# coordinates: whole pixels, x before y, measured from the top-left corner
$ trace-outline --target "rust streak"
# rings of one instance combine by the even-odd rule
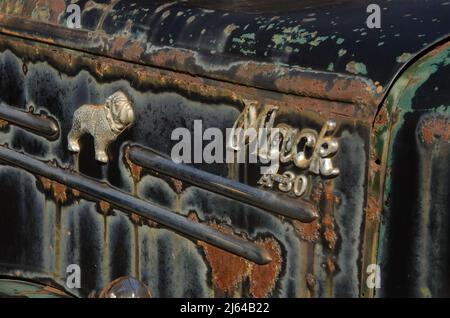
[[[104,215],[106,215],[108,212],[110,208],[110,204],[108,202],[101,200],[99,203],[100,210],[101,210]]]
[[[139,215],[135,213],[132,213],[130,217],[131,217],[132,222],[135,224],[139,224],[141,221],[141,219]]]
[[[331,250],[334,250],[337,240],[337,236],[335,231],[334,216],[334,209],[335,197],[333,193],[333,186],[331,182],[327,182],[323,196],[325,200],[326,207],[325,212],[322,218],[322,224],[325,230],[324,229],[323,235],[328,244],[328,248]]]
[[[39,177],[40,180],[44,188],[44,189],[49,190],[50,190],[52,186],[52,181],[50,179],[40,176],[42,177]]]
[[[64,185],[60,183],[53,181],[52,180],[53,193],[56,201],[62,204],[67,200],[67,196],[66,191],[67,187]]]
[[[128,155],[128,151],[125,151],[125,160],[128,166],[131,173],[131,175],[135,184],[136,184],[140,181],[141,175],[142,167],[138,166],[131,162]]]
[[[176,193],[179,194],[182,192],[183,186],[183,182],[179,180],[174,178],[170,178],[174,186],[175,190]]]
[[[54,198],[56,202],[63,204],[66,202],[67,198],[67,192],[66,194],[67,187],[64,185],[44,177],[40,176],[38,177],[42,184],[44,189],[47,190],[52,190],[52,193]]]
[[[38,57],[66,73],[71,74],[78,71],[80,67],[88,68],[91,73],[101,77],[115,76],[120,75],[131,82],[138,90],[167,87],[173,87],[182,95],[188,97],[199,96],[213,100],[226,100],[234,105],[242,105],[242,100],[261,96],[260,103],[277,105],[285,112],[297,111],[304,112],[318,120],[329,118],[330,114],[342,116],[342,119],[350,121],[361,120],[372,123],[376,109],[359,104],[342,103],[334,101],[322,100],[316,98],[306,97],[295,96],[291,94],[276,95],[252,87],[225,82],[216,82],[210,79],[204,79],[200,77],[170,71],[135,65],[132,72],[129,71],[129,64],[125,62],[102,57],[90,57],[86,55],[74,55],[72,51],[62,49],[55,51],[45,44],[39,46],[2,38],[1,50],[10,49],[16,54],[33,61]],[[168,61],[174,59],[179,60],[187,57],[185,52],[179,52],[171,54],[164,54],[160,51],[160,55],[152,55]],[[114,50],[123,50],[126,41],[125,36],[121,42],[120,38],[116,38]],[[323,84],[311,83],[312,87],[319,87]],[[69,56],[72,56],[72,63],[67,63]],[[137,181],[137,171],[132,171]],[[346,84],[349,80],[343,79]],[[267,65],[267,70],[271,69]]]

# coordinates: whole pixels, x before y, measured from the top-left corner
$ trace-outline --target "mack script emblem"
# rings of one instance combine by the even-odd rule
[[[298,197],[302,196],[308,191],[309,175],[319,175],[325,178],[333,178],[339,175],[340,171],[333,163],[333,158],[339,150],[339,144],[334,135],[336,131],[336,120],[327,120],[319,132],[309,128],[298,129],[284,123],[280,123],[274,126],[278,107],[272,106],[267,107],[257,114],[257,103],[253,101],[245,101],[245,107],[235,123],[231,134],[234,138],[230,140],[228,147],[240,152],[242,145],[249,145],[255,142],[255,134],[246,133],[250,130],[257,131],[262,128],[271,132],[265,136],[267,140],[258,140],[259,147],[258,152],[259,159],[278,163],[272,166],[270,173],[263,174],[258,182],[262,187],[273,188],[276,184],[279,191],[293,194]],[[280,163],[289,168],[280,174]],[[298,173],[294,170],[305,171],[307,172]],[[236,131],[241,130],[245,133],[240,133]]]

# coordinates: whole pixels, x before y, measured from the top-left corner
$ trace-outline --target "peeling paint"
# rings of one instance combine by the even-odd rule
[[[354,74],[361,74],[366,75],[367,73],[367,69],[365,65],[365,64],[359,62],[351,61],[346,66],[346,70],[351,73]]]

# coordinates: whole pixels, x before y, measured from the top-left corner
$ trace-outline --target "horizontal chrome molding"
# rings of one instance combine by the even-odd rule
[[[34,114],[17,108],[4,103],[0,101],[0,118],[8,122],[8,123],[16,125],[33,133],[40,136],[44,137],[49,140],[54,140],[58,138],[60,133],[59,127],[56,121],[52,118],[39,114]]]
[[[269,212],[280,215],[299,220],[306,223],[314,221],[318,216],[318,208],[312,203],[301,198],[295,199],[266,191],[194,168],[188,165],[175,163],[171,159],[164,156],[153,150],[134,145],[128,147],[128,158],[135,164],[143,167],[180,180],[236,200],[243,203],[255,206]]]
[[[270,262],[271,258],[268,252],[255,244],[230,235],[227,235],[204,224],[198,223],[178,214],[133,196],[107,184],[91,178],[48,165],[48,164],[8,148],[6,144],[0,147],[0,161],[9,165],[21,168],[34,174],[46,177],[87,194],[98,199],[106,201],[114,207],[124,211],[137,214],[141,216],[152,220],[174,231],[191,238],[206,242],[210,244],[234,254],[245,258],[258,264],[266,264]]]

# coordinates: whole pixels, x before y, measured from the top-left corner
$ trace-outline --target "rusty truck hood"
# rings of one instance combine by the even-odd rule
[[[450,10],[449,2],[444,0],[383,0],[377,1],[381,8],[381,29],[369,29],[366,24],[368,1],[342,0],[297,1],[293,0],[264,1],[207,1],[203,0],[171,1],[95,1],[81,2],[81,29],[67,28],[67,19],[71,13],[66,10],[71,1],[27,1],[1,0],[0,5],[0,28],[2,32],[39,40],[143,64],[156,66],[192,74],[283,92],[343,101],[362,102],[375,105],[379,102],[402,67],[426,48],[448,36],[450,21],[447,17]]]

